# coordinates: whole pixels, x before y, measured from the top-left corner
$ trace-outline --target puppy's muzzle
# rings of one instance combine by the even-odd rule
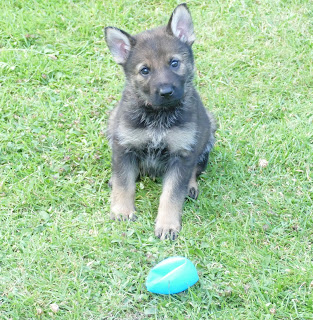
[[[165,83],[167,84],[162,84],[158,86],[155,92],[155,105],[158,106],[173,106],[179,104],[179,103],[183,96],[183,89],[181,89],[171,84]]]
[[[174,87],[172,85],[164,84],[165,85],[161,85],[158,90],[159,95],[164,99],[168,99],[173,95],[174,91]]]

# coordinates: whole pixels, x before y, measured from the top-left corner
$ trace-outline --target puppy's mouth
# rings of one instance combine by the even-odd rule
[[[160,109],[170,109],[174,108],[179,107],[182,105],[182,101],[183,100],[179,99],[171,100],[169,100],[160,102],[158,101],[154,102],[148,101],[145,102],[145,106],[149,108],[157,110]]]
[[[171,109],[176,108],[181,106],[181,101],[179,100],[175,101],[173,101],[161,104],[161,105],[156,106],[156,108]]]

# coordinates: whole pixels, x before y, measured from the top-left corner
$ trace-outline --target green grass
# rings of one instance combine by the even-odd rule
[[[183,229],[177,241],[160,241],[152,235],[161,187],[148,179],[138,183],[136,203],[139,219],[135,222],[112,222],[109,218],[109,203],[110,151],[104,134],[109,113],[120,97],[123,86],[123,74],[111,57],[103,37],[103,26],[113,25],[134,33],[166,22],[178,1],[124,1],[6,0],[0,2],[0,317],[4,319],[235,319],[313,319],[313,220],[312,216],[313,110],[313,15],[312,2],[308,0],[222,1],[188,1],[193,16],[197,38],[194,48],[197,70],[196,85],[206,106],[215,113],[220,127],[217,133],[217,142],[207,170],[200,180],[201,193],[198,200],[186,202],[183,219]],[[159,296],[146,291],[145,280],[150,268],[163,259],[175,255],[185,256],[195,262],[201,280],[187,292],[171,296]],[[267,159],[268,167],[259,167],[259,159]],[[54,314],[49,306],[55,302],[60,310]]]

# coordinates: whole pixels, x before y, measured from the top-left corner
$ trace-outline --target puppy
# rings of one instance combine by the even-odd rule
[[[105,28],[106,41],[115,61],[122,66],[126,79],[125,87],[119,104],[111,113],[108,128],[108,137],[113,150],[112,163],[112,175],[111,218],[116,219],[135,219],[135,181],[142,175],[164,178],[155,227],[155,235],[161,239],[169,238],[174,240],[181,229],[181,219],[184,200],[187,196],[196,199],[198,195],[197,177],[205,170],[210,152],[214,144],[216,127],[213,115],[206,111],[193,84],[194,64],[192,45],[195,40],[192,18],[186,4],[180,4],[173,12],[167,25],[148,30],[133,36],[119,29],[112,27]]]

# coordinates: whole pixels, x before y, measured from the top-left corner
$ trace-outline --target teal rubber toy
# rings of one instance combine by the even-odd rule
[[[196,283],[199,279],[196,268],[190,260],[184,257],[178,257],[170,257],[162,261],[153,268],[149,273],[147,278],[146,283],[147,290],[153,293],[162,294],[173,294],[181,292],[187,289]]]

